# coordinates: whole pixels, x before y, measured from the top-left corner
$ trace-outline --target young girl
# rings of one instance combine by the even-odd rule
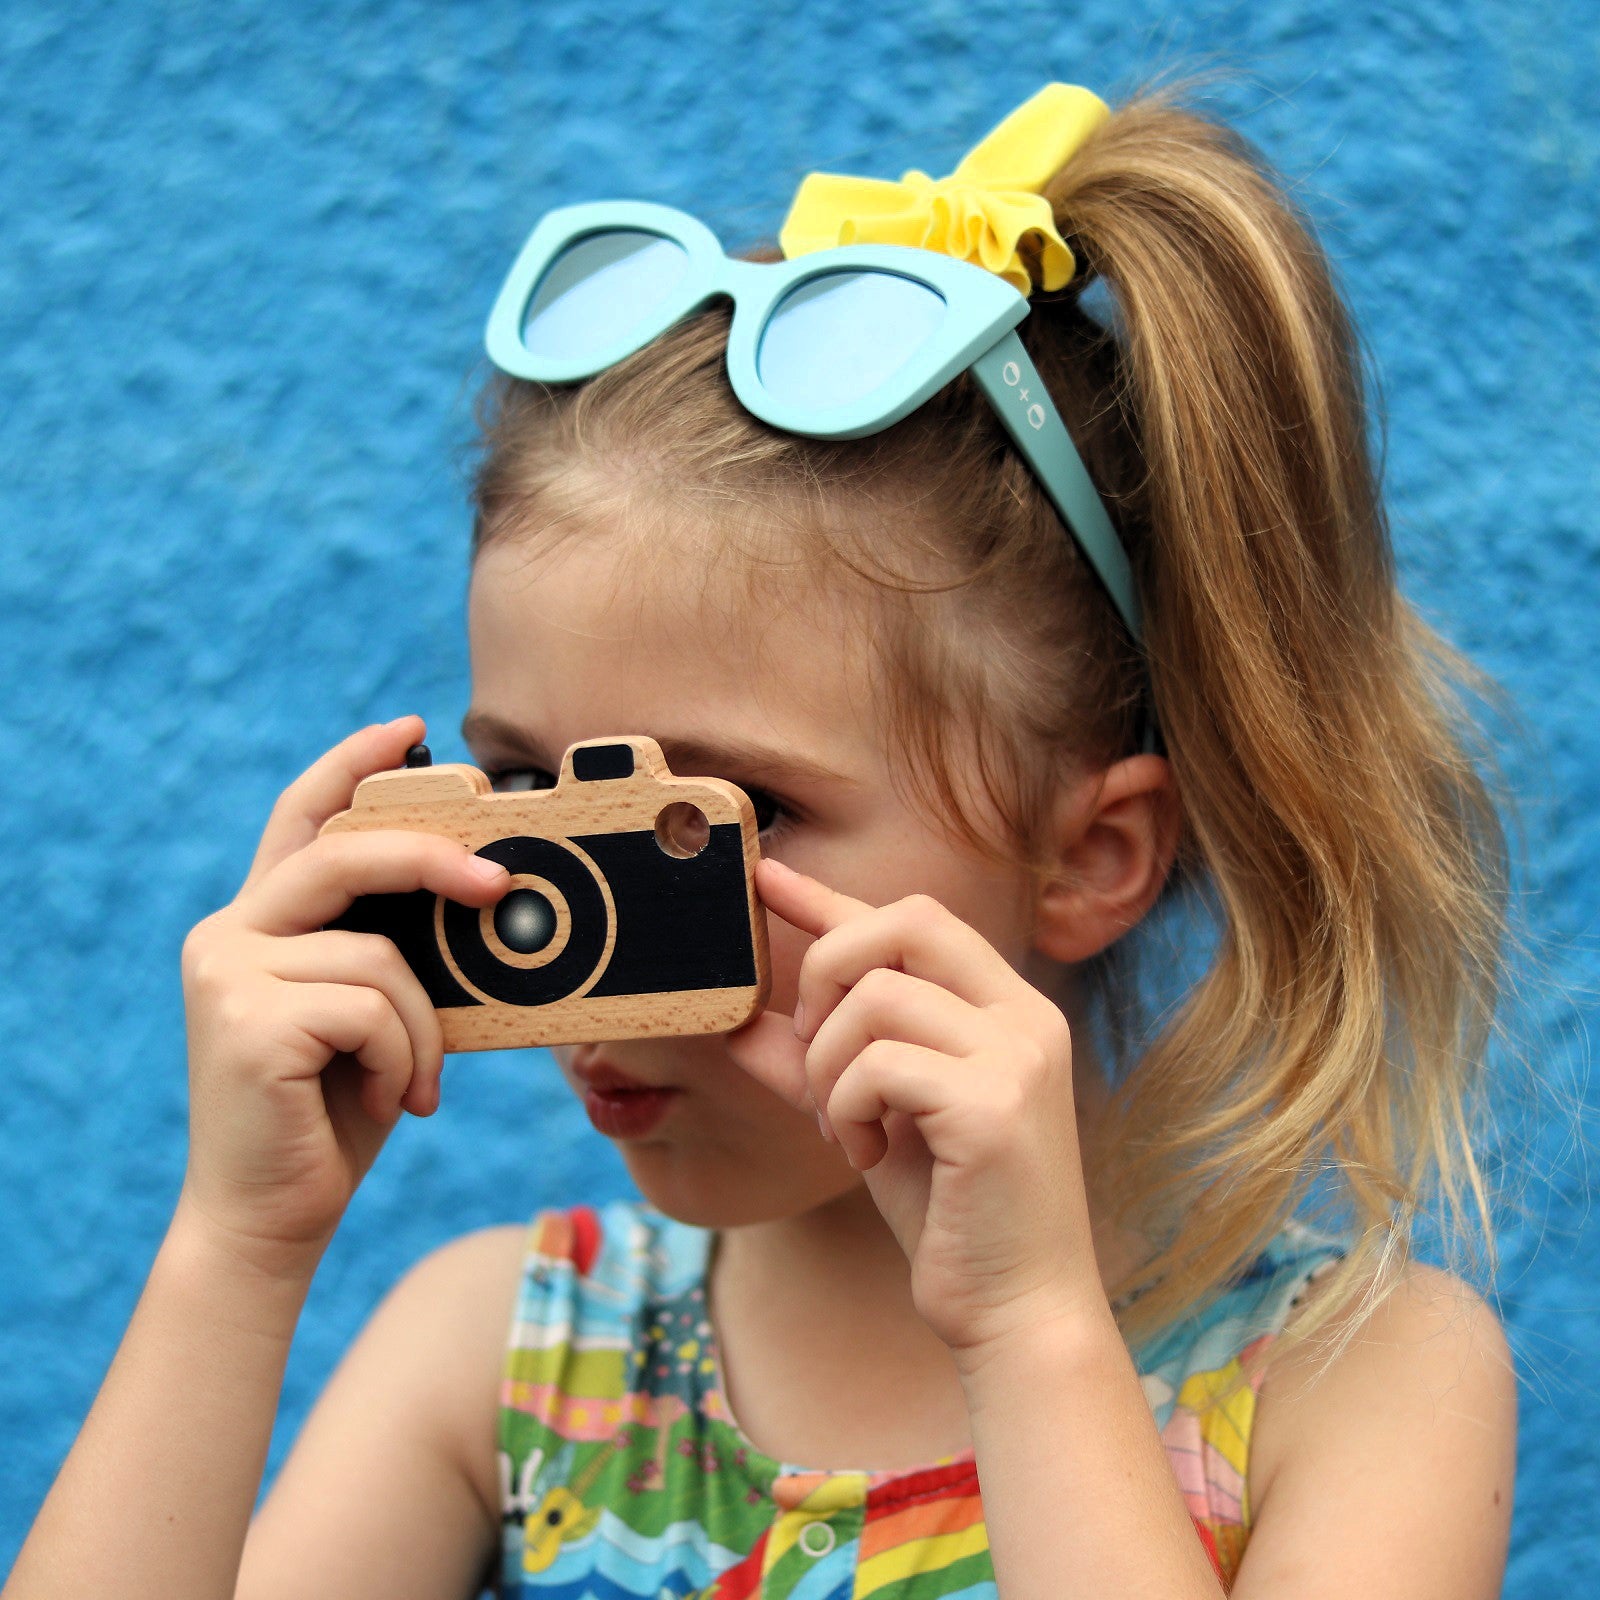
[[[419,1263],[387,1297],[340,1366],[252,1522],[287,1351],[317,1261],[395,1121],[439,1108],[442,1034],[427,994],[385,938],[326,927],[357,895],[424,890],[487,907],[510,881],[450,840],[403,830],[316,836],[365,775],[398,765],[426,730],[414,715],[352,734],[283,792],[238,899],[197,925],[183,950],[193,1108],[186,1186],[125,1340],[4,1595],[375,1596],[837,1596],[1486,1597],[1499,1593],[1511,1506],[1516,1386],[1496,1318],[1459,1279],[1408,1259],[1410,1223],[1431,1197],[1484,1206],[1468,1132],[1498,969],[1506,872],[1497,818],[1465,754],[1454,658],[1399,597],[1365,429],[1355,341],[1318,246],[1238,137],[1154,94],[1119,108],[1054,83],[1014,112],[945,180],[808,178],[780,238],[721,270],[751,320],[780,261],[840,247],[899,245],[948,264],[950,316],[1007,282],[1029,298],[1006,364],[970,363],[887,424],[827,438],[776,422],[780,356],[825,388],[914,359],[898,301],[861,322],[854,349],[770,333],[758,387],[724,301],[700,298],[580,382],[515,377],[524,338],[488,391],[469,602],[473,702],[463,734],[498,788],[546,787],[573,741],[648,732],[677,772],[723,775],[747,789],[760,824],[773,979],[768,1009],[735,1033],[558,1048],[560,1072],[625,1158],[640,1195],[467,1235]],[[1129,952],[1166,925],[1201,969],[1178,1007],[1142,1027]],[[595,324],[619,338],[671,289],[657,238]],[[1332,1233],[1293,1220],[1313,1188],[1335,1207]],[[1039,441],[1058,412],[1071,439],[1052,457]]]

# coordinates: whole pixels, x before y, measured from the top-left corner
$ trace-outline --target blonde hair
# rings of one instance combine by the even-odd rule
[[[1506,845],[1461,687],[1484,683],[1401,599],[1367,434],[1360,350],[1319,244],[1256,152],[1232,130],[1150,91],[1117,109],[1044,191],[1086,271],[1068,291],[1038,295],[1018,332],[1049,386],[1131,554],[1148,636],[1137,651],[1037,483],[967,374],[881,435],[824,442],[774,431],[742,410],[722,369],[729,311],[714,304],[587,383],[557,390],[495,374],[480,403],[484,451],[474,479],[474,554],[492,539],[580,536],[598,496],[625,513],[644,553],[667,550],[738,609],[798,575],[838,584],[849,574],[870,592],[885,723],[910,795],[990,859],[1050,877],[1050,803],[1064,777],[1132,752],[1148,694],[1183,805],[1183,843],[1165,895],[1197,897],[1216,917],[1214,959],[1116,1085],[1094,1191],[1151,1239],[1156,1252],[1118,1286],[1130,1337],[1179,1316],[1239,1274],[1317,1186],[1351,1237],[1344,1264],[1286,1331],[1300,1336],[1394,1275],[1418,1212],[1436,1200],[1460,1237],[1491,1225],[1472,1124],[1500,981],[1507,908]],[[1132,979],[1125,938],[1091,966],[1102,996],[1125,1002]],[[1109,326],[1086,311],[1079,290],[1098,275],[1115,303]],[[1003,824],[996,840],[976,820],[971,785]],[[781,259],[770,244],[745,258]]]

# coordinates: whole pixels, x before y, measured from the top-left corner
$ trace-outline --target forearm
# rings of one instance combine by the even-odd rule
[[[180,1201],[125,1335],[81,1431],[34,1522],[0,1600],[85,1600],[112,1587],[122,1600],[228,1600],[233,1595],[246,1532],[260,1486],[290,1343],[316,1265],[313,1254],[249,1260],[218,1237]]]
[[[1223,1593],[1182,1499],[1130,1357],[1108,1309],[1048,1323],[962,1367],[991,1556],[1000,1600],[1056,1600],[1069,1590],[1076,1600],[1131,1600],[1142,1595],[1167,1600],[1217,1600]]]

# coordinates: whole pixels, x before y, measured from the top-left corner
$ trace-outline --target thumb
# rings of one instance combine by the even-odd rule
[[[792,1015],[764,1009],[756,1018],[724,1036],[731,1059],[752,1077],[798,1109],[813,1110],[805,1065],[807,1045],[794,1035]]]

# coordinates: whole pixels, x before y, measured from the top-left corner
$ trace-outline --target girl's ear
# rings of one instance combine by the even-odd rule
[[[1058,872],[1040,892],[1035,910],[1034,949],[1064,964],[1092,958],[1136,924],[1154,903],[1171,868],[1178,846],[1181,816],[1170,765],[1164,757],[1144,753],[1122,759],[1059,794],[1055,817]]]

